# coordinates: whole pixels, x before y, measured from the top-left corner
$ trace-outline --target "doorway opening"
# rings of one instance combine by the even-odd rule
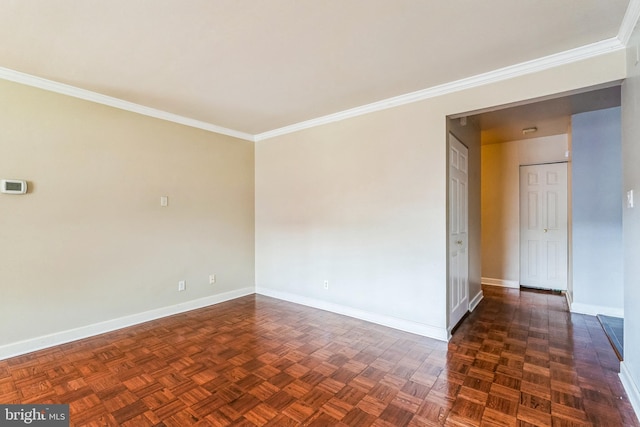
[[[482,298],[482,285],[498,286],[519,289],[521,285],[528,285],[521,275],[522,266],[521,243],[520,168],[527,165],[557,163],[565,164],[567,172],[567,224],[566,249],[558,249],[565,252],[566,285],[544,284],[533,287],[557,289],[565,293],[570,309],[575,309],[573,282],[573,193],[577,183],[572,183],[573,169],[573,137],[572,120],[585,113],[619,108],[621,103],[620,94],[620,82],[613,82],[609,85],[532,100],[527,102],[460,114],[448,117],[447,130],[457,135],[462,134],[461,140],[469,147],[469,306],[471,311]],[[450,317],[449,328],[454,327]],[[578,181],[577,187],[586,185]],[[621,160],[618,166],[618,174],[621,169]],[[622,295],[622,283],[618,289]]]

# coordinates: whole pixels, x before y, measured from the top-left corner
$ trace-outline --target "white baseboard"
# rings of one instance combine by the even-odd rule
[[[482,277],[481,279],[481,283],[486,285],[503,287],[510,288],[514,288],[518,289],[520,286],[519,281],[515,280],[508,280],[492,278]]]
[[[189,311],[227,301],[255,293],[255,289],[251,287],[231,291],[177,304],[172,306],[164,307],[114,319],[85,326],[25,340],[0,346],[0,360],[20,355],[89,337],[109,332],[160,318]]]
[[[571,308],[573,301],[571,293],[568,290],[564,292],[565,297],[567,302],[568,307]]]
[[[624,308],[619,308],[611,307],[595,305],[580,303],[574,301],[570,305],[570,311],[575,313],[591,315],[594,316],[598,314],[622,318],[624,318]]]
[[[262,295],[307,306],[343,315],[400,330],[443,341],[448,341],[447,329],[397,318],[390,316],[373,313],[347,306],[332,303],[316,299],[280,291],[268,288],[257,286],[256,293]]]
[[[640,417],[640,391],[625,363],[621,361],[620,366],[620,371],[619,376],[626,392],[629,398],[629,400],[636,414],[636,416]]]
[[[469,306],[469,311],[473,311],[483,299],[483,292],[481,289],[476,296],[470,301]]]

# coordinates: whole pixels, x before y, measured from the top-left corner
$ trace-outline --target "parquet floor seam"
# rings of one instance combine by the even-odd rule
[[[258,295],[254,295],[2,361],[0,361],[0,403],[69,403],[72,426],[396,426],[640,426],[618,377],[619,362],[596,318],[569,313],[564,296],[491,287],[484,287],[484,300],[459,326],[449,344],[358,320]]]

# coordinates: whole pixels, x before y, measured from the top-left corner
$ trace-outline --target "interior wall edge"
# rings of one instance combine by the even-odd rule
[[[158,319],[206,307],[256,293],[254,287],[246,287],[235,290],[209,296],[177,304],[117,318],[72,329],[67,330],[4,345],[0,346],[0,360],[2,360],[53,347],[67,343],[91,337]]]
[[[623,387],[636,414],[640,414],[640,390],[637,384],[633,381],[633,377],[631,373],[627,367],[627,365],[624,361],[620,361],[620,371],[619,376],[622,383]]]
[[[342,315],[358,319],[410,333],[442,341],[448,341],[448,334],[446,329],[434,326],[411,321],[354,308],[317,299],[307,297],[277,290],[265,287],[256,286],[256,294],[270,297]]]
[[[573,303],[572,291],[570,293],[568,289],[564,294],[567,302],[568,307],[571,307]]]

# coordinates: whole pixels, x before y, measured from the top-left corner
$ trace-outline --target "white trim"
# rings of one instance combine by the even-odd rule
[[[621,24],[617,37],[621,43],[625,46],[627,45],[629,41],[634,29],[637,24],[640,17],[640,0],[630,0],[626,11]]]
[[[519,289],[520,285],[518,280],[509,280],[492,278],[482,277],[481,279],[481,283],[486,285],[503,287],[510,288]]]
[[[623,49],[625,45],[621,41],[628,37],[628,28],[640,12],[639,0],[631,0],[619,36],[562,52],[462,79],[364,105],[254,135],[152,108],[98,93],[13,70],[0,67],[0,79],[11,81],[132,112],[216,133],[254,142],[265,140],[290,133],[383,110],[501,81],[571,63]]]
[[[363,115],[455,92],[498,82],[594,57],[626,48],[617,37],[609,39],[576,48],[533,60],[517,64],[466,78],[387,99],[309,120],[258,134],[254,136],[256,142],[314,127]]]
[[[197,120],[148,107],[113,97],[46,79],[9,69],[0,67],[0,79],[11,81],[53,92],[135,113],[208,131],[229,136],[236,138],[254,142],[255,140],[253,135],[235,130],[226,128]]]
[[[6,80],[128,111],[192,127],[249,141],[256,142],[314,127],[444,95],[455,92],[494,83],[594,57],[619,50],[624,49],[640,16],[640,0],[631,0],[624,17],[617,37],[604,40],[587,45],[469,77],[364,105],[275,129],[255,135],[201,121],[145,106],[95,92],[2,67],[0,67],[0,79]]]
[[[568,291],[570,290],[566,290],[564,293],[567,303],[568,306],[570,310],[573,303],[573,300],[570,292]]]
[[[173,305],[147,311],[81,327],[0,346],[0,360],[55,346],[131,326],[157,319],[209,306],[255,293],[253,287],[247,287],[242,289],[231,291]]]
[[[446,329],[397,318],[391,316],[383,315],[320,300],[280,291],[274,289],[257,286],[256,293],[262,295],[286,301],[311,307],[347,316],[392,328],[439,340],[443,341],[447,341],[447,333]]]
[[[471,312],[475,310],[475,309],[478,305],[483,299],[483,292],[481,289],[476,296],[470,301],[469,306],[469,311]]]
[[[619,308],[603,306],[573,302],[570,306],[570,311],[575,313],[591,315],[594,316],[599,314],[616,317],[624,318],[624,308]]]
[[[636,414],[636,416],[640,417],[640,391],[632,376],[627,367],[626,363],[624,361],[620,363],[620,371],[619,376],[630,402]]]

